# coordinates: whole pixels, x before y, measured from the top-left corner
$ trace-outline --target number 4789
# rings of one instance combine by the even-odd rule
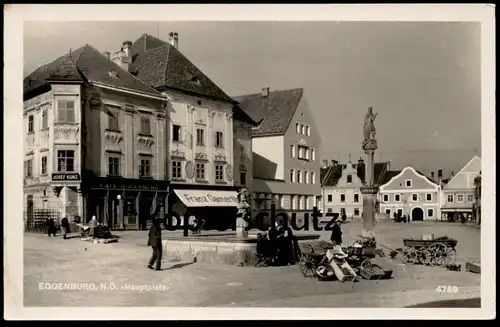
[[[442,293],[458,293],[458,286],[438,286],[436,290],[437,292]]]

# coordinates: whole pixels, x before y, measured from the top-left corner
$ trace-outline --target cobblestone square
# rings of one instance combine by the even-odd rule
[[[152,250],[146,246],[147,231],[116,232],[120,237],[119,243],[95,244],[82,241],[77,237],[66,240],[35,234],[24,234],[24,306],[138,306],[257,307],[402,307],[436,301],[471,299],[480,297],[480,275],[467,272],[452,272],[443,268],[414,265],[401,265],[399,261],[385,262],[394,268],[394,279],[374,281],[364,280],[354,284],[334,281],[322,282],[315,279],[302,277],[298,266],[256,268],[218,265],[199,262],[170,262],[163,259],[161,271],[152,271],[145,267]],[[378,242],[392,248],[402,248],[402,237],[419,238],[422,233],[433,233],[437,236],[446,235],[459,240],[457,247],[457,262],[464,266],[465,261],[480,260],[480,233],[478,229],[458,224],[431,222],[404,224],[382,221],[377,224]],[[361,227],[359,221],[343,224],[344,242],[349,243],[355,240]],[[45,283],[75,283],[79,289],[53,290]],[[457,287],[451,292],[436,292],[439,286]],[[329,232],[322,232],[321,239],[328,239]],[[82,285],[87,285],[88,289],[84,290]]]

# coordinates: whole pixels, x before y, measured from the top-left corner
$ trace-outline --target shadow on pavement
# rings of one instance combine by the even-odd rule
[[[481,308],[481,298],[472,298],[470,299],[444,300],[417,304],[416,305],[406,306],[406,308]]]
[[[176,264],[170,267],[165,269],[166,270],[178,269],[186,266],[192,265],[195,262],[191,262],[187,263],[182,263]]]

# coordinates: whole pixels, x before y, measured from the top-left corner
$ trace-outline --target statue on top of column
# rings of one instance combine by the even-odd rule
[[[363,128],[364,133],[363,146],[364,147],[370,144],[375,146],[376,148],[376,138],[375,140],[376,133],[376,129],[374,123],[375,120],[378,114],[378,113],[373,114],[372,107],[369,107],[367,112],[365,116],[364,125],[364,130]]]

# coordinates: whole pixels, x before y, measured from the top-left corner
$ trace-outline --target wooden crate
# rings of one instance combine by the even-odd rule
[[[476,273],[481,273],[480,263],[472,262],[467,262],[465,267],[466,271],[468,271]]]
[[[333,252],[329,250],[326,254],[327,257],[331,266],[334,270],[336,276],[339,281],[344,282],[349,281],[353,281],[356,279],[357,275],[352,268],[344,259],[340,260],[339,260],[335,258],[334,259]],[[346,272],[342,270],[346,270],[348,272]]]

